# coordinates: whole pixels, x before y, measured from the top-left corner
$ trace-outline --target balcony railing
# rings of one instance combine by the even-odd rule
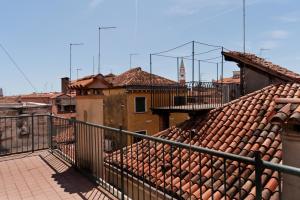
[[[49,116],[41,115],[25,115],[23,116],[19,116],[17,117],[13,116],[9,117],[1,116],[0,119],[0,155],[7,155],[27,152],[31,152],[36,150],[40,150],[49,148],[49,136],[50,138],[49,129]]]
[[[244,199],[248,195],[253,195],[257,199],[268,198],[267,182],[271,179],[275,181],[277,187],[274,192],[281,200],[282,186],[282,174],[300,177],[300,169],[275,163],[265,161],[261,158],[259,153],[254,153],[254,157],[246,157],[191,145],[159,137],[148,136],[126,131],[121,128],[114,128],[46,115],[47,116],[35,116],[9,117],[1,118],[1,148],[9,149],[1,155],[41,149],[48,147],[53,153],[71,164],[117,198],[122,199],[199,199],[217,198],[220,193],[226,199]],[[3,139],[3,135],[13,132],[12,137],[19,137],[20,131],[12,129],[19,120],[28,121],[29,129],[34,131],[29,132],[29,137],[22,137],[18,144]],[[7,120],[15,120],[12,124]],[[140,141],[132,145],[132,141]],[[205,160],[207,162],[199,162]]]
[[[164,85],[158,86],[160,85],[151,86],[151,109],[169,109],[180,111],[211,109],[214,108],[219,107],[222,105],[240,97],[240,89],[238,84],[224,84],[213,82],[187,82],[186,84],[182,84]]]

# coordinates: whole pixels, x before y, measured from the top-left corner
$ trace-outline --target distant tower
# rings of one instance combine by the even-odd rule
[[[4,89],[0,88],[0,97],[3,97],[3,90]]]
[[[181,84],[185,84],[186,80],[185,68],[183,59],[182,57],[179,71],[180,76],[179,74],[179,83]]]

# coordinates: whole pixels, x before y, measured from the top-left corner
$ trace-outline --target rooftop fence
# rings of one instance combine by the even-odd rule
[[[53,153],[71,164],[117,198],[122,199],[215,199],[221,196],[225,199],[244,199],[250,196],[257,199],[267,199],[271,196],[282,200],[282,176],[287,175],[300,177],[300,169],[275,163],[264,161],[258,152],[254,152],[253,157],[246,157],[164,139],[163,137],[154,137],[126,131],[121,128],[114,128],[61,118],[50,115],[11,117],[0,117],[1,144],[0,152],[2,156],[48,148]],[[140,141],[133,145],[132,141]],[[269,185],[270,181],[277,184]]]

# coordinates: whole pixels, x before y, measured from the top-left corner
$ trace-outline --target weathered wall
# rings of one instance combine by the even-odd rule
[[[120,92],[115,91],[111,91],[111,93],[107,96],[105,96],[104,101],[104,125],[111,127],[120,128],[118,127],[122,126],[124,130],[128,128],[127,123],[127,106],[126,108],[127,102],[126,93],[123,92],[125,91],[118,91]]]
[[[244,84],[245,94],[247,94],[256,91],[265,87],[269,85],[278,83],[282,82],[286,82],[273,76],[264,72],[258,70],[254,70],[247,67],[245,67],[244,70]]]
[[[77,110],[76,114],[76,118],[81,121],[84,121],[97,124],[103,125],[104,122],[103,117],[103,100],[104,96],[102,95],[90,95],[88,96],[76,96],[76,110]]]
[[[171,113],[170,115],[169,122],[170,126],[176,126],[185,121],[189,119],[190,119],[189,114],[187,113]]]

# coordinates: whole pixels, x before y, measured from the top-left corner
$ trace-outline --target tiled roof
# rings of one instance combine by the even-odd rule
[[[113,79],[117,76],[116,75],[112,73],[110,73],[106,75],[105,74],[104,78],[107,82],[112,83]]]
[[[173,127],[156,136],[175,141],[243,156],[254,157],[254,152],[259,151],[263,160],[275,163],[281,163],[282,159],[282,146],[280,134],[281,124],[272,124],[270,119],[276,114],[276,106],[275,99],[280,98],[300,98],[300,85],[296,83],[287,84],[272,85],[260,90],[242,97],[229,103],[223,107],[211,111],[206,119],[201,119],[185,122],[181,127]],[[178,149],[171,150],[170,146],[157,143],[157,146],[150,142],[143,140],[138,143],[134,144],[130,147],[125,149],[126,156],[124,158],[125,168],[132,172],[140,178],[144,178],[151,181],[150,183],[171,194],[180,196],[186,199],[200,199],[200,192],[201,190],[203,199],[208,199],[212,196],[216,199],[220,199],[226,195],[227,199],[238,199],[240,187],[241,199],[255,199],[255,175],[254,166],[241,164],[239,174],[238,163],[233,161],[227,160],[226,183],[224,182],[223,163],[223,159],[219,158],[211,158],[210,156],[193,152],[190,154],[183,148],[180,155]],[[262,190],[263,199],[279,199],[278,180],[278,173],[270,170],[264,170],[262,180],[263,192]],[[117,159],[120,160],[120,154],[115,152],[114,157],[117,155]],[[189,171],[189,163],[191,163],[191,171]],[[223,192],[226,184],[226,193]],[[137,155],[137,148],[140,153]],[[298,113],[297,108],[294,113]],[[213,193],[211,188],[213,183]],[[114,164],[118,165],[117,160]],[[240,173],[240,179],[237,177]]]
[[[37,99],[35,100],[42,99],[49,99],[54,97],[58,95],[59,95],[63,94],[59,92],[51,92],[47,93],[34,93],[26,94],[11,96],[5,96],[0,98],[0,102],[5,102],[9,103],[10,102],[27,101],[35,101],[32,99]]]
[[[56,92],[50,92],[48,93],[38,93],[24,94],[19,96],[22,98],[51,98],[51,97],[62,93]]]
[[[244,63],[258,69],[287,81],[291,81],[300,82],[300,75],[296,73],[285,68],[268,61],[253,54],[247,53],[243,53],[234,51],[231,51],[227,52],[223,52],[223,56],[224,55],[226,60],[233,61],[240,63]]]
[[[115,77],[112,82],[113,86],[134,86],[139,85],[137,86],[151,85],[150,77],[150,73],[147,72],[142,70],[140,67],[138,67],[129,70]],[[152,74],[152,80],[154,85],[161,85],[172,84],[176,83],[176,82],[160,76]]]
[[[71,85],[69,87],[72,89],[84,88],[89,86],[89,85],[93,83],[97,80],[100,80],[104,85],[109,86],[109,84],[105,79],[105,78],[102,74],[98,74],[96,75],[92,75],[88,76],[72,81]]]
[[[300,124],[300,98],[277,98],[279,99],[275,99],[276,105],[277,103],[276,107],[278,110],[274,116],[272,117],[271,122],[274,124],[282,124],[286,123],[293,124]]]

